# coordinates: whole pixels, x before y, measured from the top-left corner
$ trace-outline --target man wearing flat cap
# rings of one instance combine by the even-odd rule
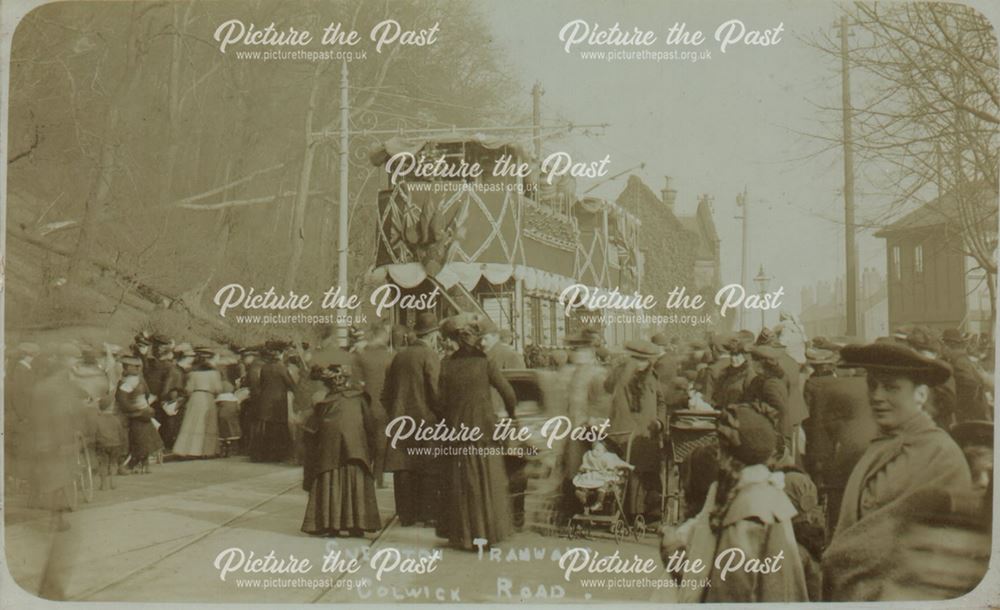
[[[632,442],[628,461],[636,467],[629,478],[625,492],[624,509],[628,520],[641,513],[649,523],[660,518],[662,486],[659,475],[662,457],[659,446],[659,438],[666,425],[666,412],[662,402],[658,401],[658,381],[652,366],[661,353],[660,348],[651,342],[643,340],[631,340],[624,343],[625,351],[628,356],[608,377],[604,387],[611,396],[610,435],[609,440],[618,450],[619,455],[624,458],[630,437]]]
[[[924,410],[932,387],[947,382],[952,369],[941,361],[928,358],[899,343],[882,342],[864,346],[847,346],[840,352],[845,366],[865,369],[870,408],[879,432],[853,469],[845,488],[837,525],[831,543],[824,556],[824,585],[827,600],[838,601],[876,600],[880,598],[886,574],[894,560],[893,540],[909,498],[920,489],[930,486],[968,491],[971,485],[969,469],[960,448],[949,435],[935,424]]]

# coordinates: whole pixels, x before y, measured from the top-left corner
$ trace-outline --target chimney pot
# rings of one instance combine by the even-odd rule
[[[671,182],[672,180],[670,176],[665,176],[665,185],[661,192],[661,198],[663,202],[670,211],[673,212],[676,199],[677,191],[671,187]]]

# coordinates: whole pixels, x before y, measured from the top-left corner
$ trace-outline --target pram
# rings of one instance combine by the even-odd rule
[[[601,504],[596,510],[585,508],[584,512],[573,515],[568,522],[566,536],[570,538],[592,539],[595,527],[605,529],[614,537],[616,544],[620,544],[626,537],[633,537],[636,541],[647,532],[647,526],[643,514],[637,514],[630,524],[624,509],[624,494],[628,484],[629,477],[634,475],[628,470],[619,470],[616,478],[608,483],[608,491],[605,495]],[[634,432],[611,433],[609,437],[628,435],[624,459],[629,463]]]
[[[683,520],[685,508],[685,492],[692,473],[688,467],[688,460],[694,451],[702,447],[712,447],[718,445],[717,422],[719,415],[718,411],[687,410],[677,410],[669,416],[669,436],[667,440],[669,447],[665,477],[663,498],[666,505],[664,509],[665,522],[674,525]]]

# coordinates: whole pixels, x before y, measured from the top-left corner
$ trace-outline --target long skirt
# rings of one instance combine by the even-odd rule
[[[513,530],[507,477],[503,459],[500,455],[472,455],[453,457],[445,467],[443,492],[445,496],[445,517],[438,521],[438,535],[449,539],[450,544],[457,548],[474,549],[474,539],[485,539],[487,546],[495,545],[509,536]]]
[[[195,392],[188,402],[178,436],[173,448],[173,453],[184,456],[217,456],[219,452],[218,418],[213,394],[204,392]]]
[[[324,472],[318,475],[312,484],[302,528],[303,532],[316,535],[335,535],[341,531],[359,530],[370,532],[380,530],[381,524],[376,498],[374,479],[364,467],[354,462],[336,469]]]
[[[291,450],[291,441],[288,424],[284,422],[257,421],[251,436],[250,457],[253,462],[282,462],[289,458]]]
[[[178,435],[183,420],[183,416],[179,414],[169,415],[162,411],[156,415],[156,419],[162,423],[158,431],[163,443],[164,447],[168,449],[172,449]]]
[[[164,446],[161,437],[151,421],[139,419],[131,419],[129,422],[129,451],[132,457],[132,462],[137,463],[162,450]]]

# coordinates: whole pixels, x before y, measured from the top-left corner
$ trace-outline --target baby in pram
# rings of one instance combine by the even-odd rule
[[[623,460],[616,454],[608,450],[601,441],[595,441],[590,449],[583,455],[580,467],[572,482],[576,489],[575,495],[584,507],[584,512],[598,511],[602,509],[607,492],[620,482],[621,475],[624,470],[633,470],[634,466]]]

